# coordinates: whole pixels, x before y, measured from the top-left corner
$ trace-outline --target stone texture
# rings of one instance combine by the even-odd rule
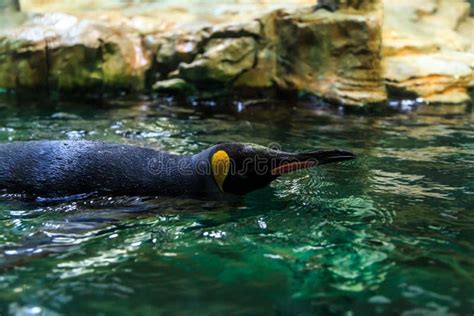
[[[288,86],[300,90],[309,91],[330,100],[346,104],[375,103],[382,102],[387,98],[381,75],[380,57],[381,39],[381,7],[371,6],[369,12],[348,11],[340,9],[338,14],[333,14],[323,10],[319,11],[315,14],[303,14],[299,12],[282,16],[277,22],[278,50],[277,76]]]
[[[0,11],[12,12],[16,12],[20,11],[20,5],[19,0],[4,0],[0,1]]]
[[[83,19],[61,13],[36,14],[18,27],[4,31],[0,38],[0,86],[7,88],[30,88],[50,86],[58,89],[87,88],[101,86],[119,87],[139,89],[143,87],[144,82],[143,73],[151,64],[150,58],[142,46],[140,37],[124,28],[120,31],[98,21]]]
[[[149,88],[157,90],[210,95],[209,92],[226,93],[230,91],[274,88],[309,92],[336,103],[355,105],[384,102],[388,92],[420,97],[428,101],[459,103],[468,100],[467,89],[474,86],[474,41],[473,37],[474,19],[469,16],[469,4],[464,0],[340,0],[339,9],[333,13],[323,9],[313,12],[314,0],[297,0],[289,2],[237,0],[217,3],[191,0],[185,4],[169,0],[156,2],[136,1],[132,7],[119,0],[100,2],[89,0],[62,1],[22,0],[23,14],[10,13],[0,19],[0,88],[44,88],[61,90],[78,89],[123,89],[139,91]]]
[[[396,93],[416,95],[429,102],[460,103],[469,101],[468,88],[474,86],[474,18],[469,17],[470,7],[466,1],[460,0],[385,0],[385,21],[383,31],[384,75],[388,88]]]
[[[209,40],[205,46],[203,54],[198,54],[191,63],[180,63],[178,71],[176,75],[190,82],[194,82],[198,84],[207,81],[227,84],[236,79],[241,74],[253,67],[256,59],[256,41],[251,37],[239,37],[237,38],[219,38]]]
[[[152,88],[157,91],[172,92],[195,92],[192,85],[188,84],[185,80],[178,78],[174,78],[176,79],[170,79],[166,80],[158,81],[154,83]]]
[[[355,7],[343,5],[337,13],[329,13],[325,9],[312,13],[313,1],[296,1],[288,3],[277,3],[266,1],[246,1],[204,5],[191,4],[186,6],[167,1],[145,5],[138,4],[133,7],[122,7],[119,1],[108,1],[108,11],[95,11],[90,1],[80,0],[68,5],[58,1],[24,0],[24,10],[44,12],[34,14],[19,26],[0,32],[0,86],[8,88],[25,87],[49,87],[54,89],[99,88],[110,87],[140,90],[147,86],[162,90],[193,86],[199,90],[214,89],[219,92],[240,89],[276,88],[306,91],[340,103],[351,104],[362,104],[385,101],[386,97],[380,70],[380,34],[382,12],[379,0],[363,0]],[[67,13],[55,13],[50,11],[62,11]]]

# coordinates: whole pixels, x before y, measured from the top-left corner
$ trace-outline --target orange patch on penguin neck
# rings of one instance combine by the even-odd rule
[[[226,178],[229,172],[230,168],[230,158],[227,153],[223,150],[219,150],[212,155],[211,162],[213,175],[216,182],[221,191],[224,192],[223,185]]]

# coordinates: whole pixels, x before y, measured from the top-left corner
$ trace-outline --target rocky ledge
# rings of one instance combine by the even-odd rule
[[[49,1],[47,6],[35,0],[23,0],[22,13],[10,14],[0,19],[0,87],[11,89],[19,88],[64,90],[79,89],[123,89],[138,91],[147,89],[194,94],[221,93],[277,88],[283,90],[304,91],[340,104],[359,105],[384,102],[387,98],[387,92],[420,97],[428,101],[457,103],[467,101],[467,88],[474,86],[474,59],[473,18],[469,16],[469,4],[462,0],[386,0],[385,4],[380,0],[340,1],[340,8],[335,12],[322,9],[315,12],[312,8],[315,2],[303,0],[287,3],[263,1],[232,1],[204,6],[199,1],[191,2],[186,6],[170,1],[155,3],[137,4],[132,7],[112,5],[105,10],[96,11],[89,7],[81,8],[87,1],[79,0],[74,2],[75,7],[65,6],[62,1]]]
[[[468,2],[461,0],[385,0],[385,15],[383,31],[383,61],[384,75],[388,89],[398,93],[406,93],[418,96],[429,102],[450,103],[462,103],[469,100],[468,89],[474,87],[474,18],[469,16],[470,12],[470,6]]]

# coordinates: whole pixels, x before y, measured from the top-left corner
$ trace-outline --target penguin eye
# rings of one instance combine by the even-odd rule
[[[228,154],[223,150],[219,150],[212,155],[211,162],[212,170],[214,178],[218,186],[222,192],[224,192],[223,187],[224,182],[229,172],[230,166],[230,159]]]

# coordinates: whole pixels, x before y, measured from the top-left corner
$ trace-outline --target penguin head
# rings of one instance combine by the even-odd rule
[[[207,159],[210,163],[212,176],[216,184],[222,192],[239,195],[242,195],[263,187],[267,185],[281,175],[299,170],[329,163],[353,159],[356,157],[353,153],[342,150],[323,150],[301,153],[290,153],[272,149],[260,145],[241,143],[222,143],[209,148],[206,152]]]

